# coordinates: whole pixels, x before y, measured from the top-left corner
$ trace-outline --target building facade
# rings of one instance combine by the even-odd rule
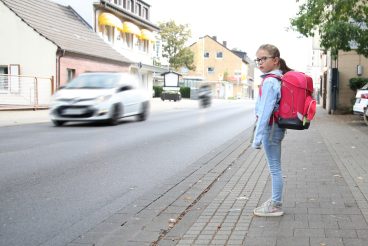
[[[252,85],[253,78],[252,77],[252,66],[250,66],[250,61],[245,52],[228,50],[226,41],[219,43],[216,37],[210,37],[209,35],[202,37],[196,42],[190,46],[190,48],[194,54],[194,64],[196,68],[195,71],[188,71],[187,76],[192,77],[202,78],[204,83],[208,83],[212,85],[213,92],[216,97],[223,98],[235,97],[240,98],[249,97],[249,89]]]
[[[140,87],[152,92],[153,72],[163,73],[167,70],[153,66],[153,57],[158,53],[155,41],[158,27],[150,22],[150,5],[141,0],[107,1],[103,0],[87,1],[83,4],[94,5],[90,12],[93,17],[92,25],[83,19],[72,7],[63,5],[47,0],[0,0],[0,29],[1,33],[0,46],[4,47],[0,57],[0,104],[27,105],[37,104],[47,105],[51,96],[56,89],[80,74],[85,72],[102,71],[125,72],[136,74],[140,78]]]
[[[318,37],[315,37],[313,43],[313,50],[319,54],[319,59],[318,63],[320,67],[318,80],[319,85],[315,86],[318,90],[316,95],[318,98],[322,107],[332,114],[336,112],[340,113],[351,112],[355,99],[355,92],[350,89],[349,82],[350,78],[361,77],[368,78],[368,59],[362,55],[357,54],[355,50],[347,52],[339,50],[337,59],[333,59],[329,51],[325,52],[320,48],[320,41]]]
[[[47,106],[51,96],[56,89],[81,73],[92,71],[108,71],[129,72],[133,62],[104,42],[82,18],[71,8],[46,0],[30,0],[26,2],[19,0],[0,0],[0,30],[2,37],[0,41],[1,47],[5,47],[1,53],[0,60],[0,104],[10,105]]]
[[[133,62],[133,64],[130,69],[130,73],[137,74],[141,79],[141,87],[149,89],[153,87],[153,81],[154,73],[161,73],[167,71],[159,67],[154,66],[153,61],[157,53],[156,40],[157,42],[159,28],[150,21],[150,5],[141,0],[101,0],[94,3],[94,30],[110,45],[116,50]]]

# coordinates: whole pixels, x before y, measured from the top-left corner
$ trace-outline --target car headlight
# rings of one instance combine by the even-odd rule
[[[95,103],[98,103],[96,104],[101,103],[102,103],[110,99],[111,97],[111,95],[103,95],[105,96],[100,96],[95,99]]]
[[[50,106],[53,106],[60,103],[60,97],[59,95],[55,93],[51,98],[50,101]]]

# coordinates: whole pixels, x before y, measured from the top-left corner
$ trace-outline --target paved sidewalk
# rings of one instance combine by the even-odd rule
[[[283,145],[283,170],[285,181],[284,206],[285,216],[276,218],[264,218],[252,216],[252,210],[270,197],[270,180],[263,154],[255,150],[244,152],[244,160],[224,188],[193,224],[183,235],[179,235],[178,245],[235,245],[264,246],[309,245],[322,246],[329,245],[333,246],[344,245],[368,245],[368,174],[368,129],[363,122],[358,121],[354,122],[354,116],[330,116],[320,110],[316,120],[308,131],[293,131],[289,130]]]
[[[69,246],[94,245],[102,245],[106,246],[125,245],[139,246],[146,245],[179,245],[183,246],[201,245],[294,246],[310,246],[368,245],[368,150],[368,129],[362,120],[353,115],[337,116],[328,115],[324,110],[319,110],[317,117],[308,131],[288,131],[283,146],[283,171],[285,180],[284,206],[285,216],[273,218],[253,217],[252,210],[270,197],[270,180],[263,151],[255,150],[249,147],[251,133],[249,128],[237,137],[206,155],[180,174],[167,181],[161,187],[153,187],[152,192],[115,214],[69,244]]]

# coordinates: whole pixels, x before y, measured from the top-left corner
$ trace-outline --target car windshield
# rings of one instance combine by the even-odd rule
[[[361,89],[363,90],[367,90],[368,88],[368,83],[364,85]]]
[[[119,74],[85,74],[87,75],[82,75],[74,79],[68,83],[65,87],[67,89],[110,89],[115,87],[118,83],[120,78]]]

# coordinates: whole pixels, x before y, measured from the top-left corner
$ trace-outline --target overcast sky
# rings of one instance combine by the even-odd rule
[[[249,0],[228,0],[224,1],[204,0],[187,0],[183,1],[175,0],[146,0],[151,6],[151,18],[153,22],[173,20],[181,24],[189,24],[192,31],[193,40],[196,41],[199,37],[207,35],[212,36],[217,36],[218,42],[226,41],[229,48],[236,48],[246,52],[250,58],[254,59],[256,50],[261,44],[268,43],[274,44],[280,49],[281,55],[292,68],[304,71],[306,70],[306,65],[310,65],[311,61],[311,41],[292,31],[286,31],[290,24],[289,19],[296,16],[299,9],[295,0],[259,0],[255,1]]]
[[[206,35],[213,36],[217,36],[217,40],[221,43],[227,40],[227,47],[231,49],[236,48],[246,52],[251,59],[255,59],[255,53],[257,49],[261,44],[268,43],[274,44],[280,49],[281,55],[286,61],[289,66],[297,70],[306,71],[306,66],[311,64],[311,41],[292,31],[286,31],[290,24],[289,19],[296,16],[298,9],[296,0],[228,0],[224,1],[206,0],[146,0],[151,6],[151,21],[155,24],[166,21],[173,20],[178,24],[188,24],[192,32],[192,37],[187,44],[190,44],[198,40],[198,38]],[[92,4],[95,0],[52,0],[65,5],[70,5],[84,18],[92,25]]]

